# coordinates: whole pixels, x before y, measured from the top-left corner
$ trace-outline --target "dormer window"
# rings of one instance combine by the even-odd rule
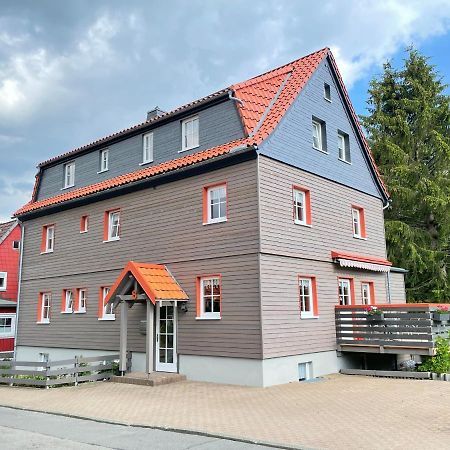
[[[100,158],[99,173],[101,173],[109,170],[109,151],[108,149],[104,149],[100,151]]]
[[[329,84],[325,83],[324,84],[324,96],[325,100],[332,102],[331,101],[331,89]]]
[[[198,116],[194,116],[189,118],[182,121],[182,151],[190,150],[199,146],[199,120]]]
[[[142,164],[152,163],[154,159],[153,154],[153,133],[148,133],[143,135],[143,151]]]
[[[66,163],[64,166],[64,185],[63,187],[64,189],[75,186],[75,163],[73,160],[72,162]]]

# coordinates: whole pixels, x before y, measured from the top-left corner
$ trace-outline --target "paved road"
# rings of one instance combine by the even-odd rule
[[[268,447],[234,441],[154,429],[110,424],[40,413],[0,407],[0,449],[16,450],[41,449],[87,450],[116,449],[131,450],[138,449],[167,450],[198,449],[207,450],[268,450]]]

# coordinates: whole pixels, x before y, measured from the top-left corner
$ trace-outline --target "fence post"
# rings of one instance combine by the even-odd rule
[[[132,365],[132,353],[131,351],[127,351],[126,356],[127,361],[126,364],[126,371],[129,372],[131,371]]]
[[[78,376],[79,360],[79,356],[75,355],[74,364],[74,370],[75,368],[74,376],[75,380],[74,385],[77,386],[78,384]]]
[[[46,378],[46,384],[45,388],[48,389],[49,389],[49,383],[50,379],[49,375],[50,365],[50,361],[49,358],[46,362],[45,372]]]

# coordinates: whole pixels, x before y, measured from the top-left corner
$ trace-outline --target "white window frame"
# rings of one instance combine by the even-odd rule
[[[65,289],[64,292],[64,311],[61,312],[67,314],[72,313],[74,309],[74,293],[72,289]]]
[[[13,240],[12,244],[12,248],[15,250],[20,250],[20,240]],[[17,247],[15,246],[16,244],[17,242]]]
[[[182,147],[181,151],[186,151],[195,148],[199,147],[199,117],[200,116],[196,115],[183,120],[182,121]],[[191,123],[192,127],[191,139],[189,139],[188,128]]]
[[[207,188],[207,223],[210,224],[223,222],[227,221],[228,209],[227,184],[223,183],[218,185],[212,186]],[[211,208],[213,201],[215,205],[219,204],[219,214],[224,207],[224,215],[220,215],[213,218]],[[213,193],[218,191],[224,190],[226,196],[222,197],[218,197],[217,199],[213,199],[212,196]],[[224,198],[226,200],[221,200]]]
[[[312,278],[308,277],[300,277],[298,281],[299,283],[299,291],[300,313],[300,318],[314,318],[314,303],[313,282]],[[307,295],[304,288],[307,286],[309,287],[309,292]],[[309,310],[305,309],[308,303]]]
[[[361,215],[361,210],[358,208],[352,207],[352,218],[353,236],[360,239],[362,238]]]
[[[102,295],[103,309],[103,313],[102,318],[98,319],[101,320],[115,320],[115,315],[112,311],[113,305],[112,303],[105,305],[104,301],[110,290],[110,287],[102,287]]]
[[[104,149],[100,150],[100,170],[96,173],[101,173],[105,172],[109,170],[109,149]]]
[[[85,288],[81,288],[79,289],[78,290],[78,297],[77,299],[78,303],[78,307],[76,313],[86,313],[87,293],[87,289]],[[84,304],[82,304],[82,300],[84,300]]]
[[[72,161],[65,164],[64,165],[64,182],[63,189],[66,189],[75,186],[75,161]]]
[[[53,225],[47,225],[49,226],[45,226],[45,249],[44,253],[51,253],[54,251],[55,233],[55,226]]]
[[[340,278],[339,281],[339,305],[352,305],[351,279],[345,278]],[[348,294],[345,294],[345,289],[347,286]],[[348,304],[346,301],[347,296],[348,298]]]
[[[313,119],[312,121],[313,133],[312,140],[313,138],[313,148],[314,148],[320,151],[324,152],[322,138],[322,124],[318,121]],[[316,139],[318,141],[318,145],[314,144]],[[317,132],[317,137],[316,135]]]
[[[50,293],[42,293],[42,298],[41,313],[40,318],[41,316],[41,321],[38,323],[50,323],[51,306],[52,300],[52,294]]]
[[[363,305],[372,305],[373,303],[371,288],[371,283],[369,282],[363,282],[361,283],[361,287],[362,301]]]
[[[331,103],[331,85],[327,83],[324,83],[324,91],[323,93],[324,99]],[[327,88],[328,86],[329,96],[327,96],[327,95]]]
[[[120,239],[120,210],[116,210],[108,212],[108,241],[115,241]],[[117,225],[114,225],[113,218],[117,215],[118,219],[117,221]]]
[[[83,215],[81,218],[81,225],[85,226],[82,229],[80,225],[80,233],[87,233],[89,229],[89,215]]]
[[[222,292],[221,277],[217,276],[208,276],[206,277],[201,277],[199,281],[200,285],[200,314],[196,319],[205,319],[216,320],[221,319],[222,297]],[[213,294],[213,287],[211,290],[211,299],[212,311],[208,312],[205,312],[204,286],[208,282],[214,285],[214,282],[218,282],[220,290],[220,294]],[[217,296],[219,299],[220,311],[214,311],[214,300]]]
[[[142,146],[142,162],[140,165],[148,164],[153,162],[154,160],[154,150],[153,152],[154,144],[154,139],[153,132],[151,132],[143,135]]]
[[[293,201],[294,213],[294,223],[302,225],[307,225],[307,211],[306,196],[306,192],[297,188],[293,189],[294,193],[293,195],[294,197]],[[303,218],[297,217],[299,216],[298,212],[299,208],[299,204],[301,207]]]
[[[0,321],[3,319],[11,319],[11,331],[9,332],[2,332],[2,328],[0,326],[0,339],[5,338],[10,338],[15,336],[16,318],[16,314],[10,314],[6,313],[4,314],[0,314]]]
[[[338,132],[338,159],[346,163],[351,164],[351,160],[350,155],[348,144],[348,136],[347,136],[341,132]],[[348,153],[349,157],[349,159],[345,158],[347,153]]]
[[[0,285],[0,291],[2,291],[2,292],[7,290],[7,272],[0,272],[0,279],[3,279],[3,286]]]

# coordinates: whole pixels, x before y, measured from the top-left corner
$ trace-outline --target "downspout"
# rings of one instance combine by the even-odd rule
[[[389,304],[391,304],[392,301],[391,296],[391,282],[390,269],[387,273],[387,299]],[[383,211],[387,209],[391,204],[391,200],[387,198],[385,206],[384,204],[382,208]]]
[[[17,296],[16,313],[16,318],[14,338],[14,348],[13,359],[16,359],[17,340],[18,334],[18,330],[20,306],[21,290],[22,275],[23,259],[24,246],[25,238],[25,227],[23,223],[19,221],[19,225],[21,228],[20,252],[19,267],[18,290]]]

